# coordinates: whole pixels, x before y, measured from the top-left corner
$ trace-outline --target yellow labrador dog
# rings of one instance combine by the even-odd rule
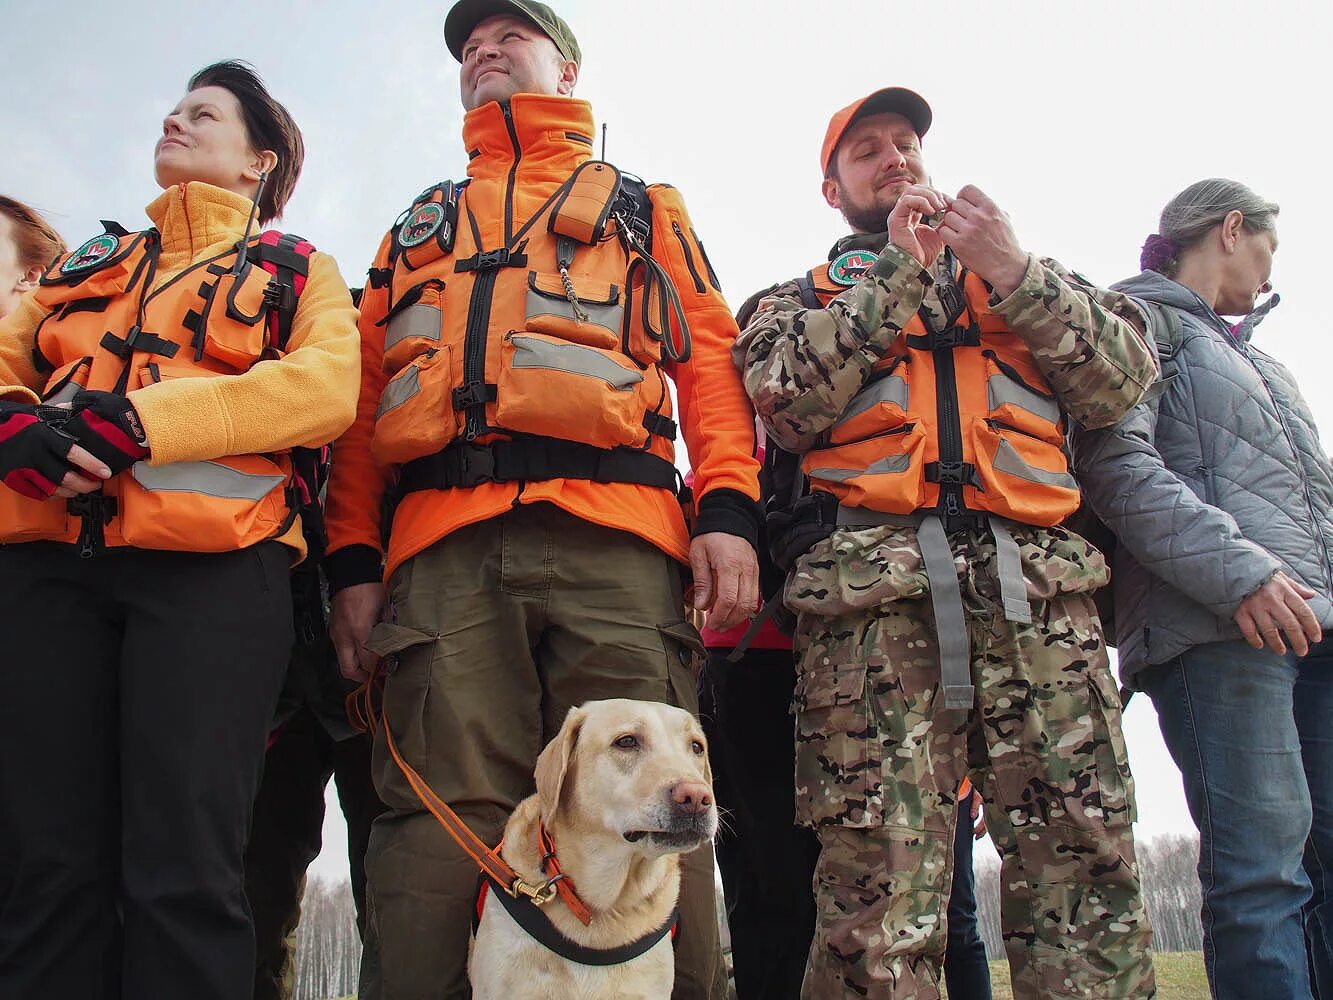
[[[639,939],[665,924],[677,902],[680,881],[679,856],[712,839],[718,824],[705,739],[697,721],[687,711],[662,704],[621,699],[590,702],[571,710],[557,735],[540,755],[535,771],[537,793],[520,803],[505,827],[502,857],[530,884],[544,883],[537,829],[543,824],[553,840],[559,864],[592,916],[586,927],[558,897],[542,910],[563,936],[584,947],[609,950]],[[496,900],[484,906],[468,968],[475,1000],[667,999],[674,983],[673,946],[668,935],[638,957],[614,966],[584,965],[562,958],[529,936]]]

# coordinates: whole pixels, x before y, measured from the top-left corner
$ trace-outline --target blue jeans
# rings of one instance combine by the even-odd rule
[[[1312,1000],[1311,967],[1324,986],[1324,997],[1333,996],[1330,943],[1333,939],[1333,903],[1327,896],[1333,865],[1333,737],[1333,640],[1325,640],[1304,659],[1255,650],[1241,641],[1197,646],[1176,659],[1143,671],[1139,679],[1155,705],[1165,742],[1182,774],[1189,807],[1199,831],[1205,965],[1214,997],[1223,1000]]]

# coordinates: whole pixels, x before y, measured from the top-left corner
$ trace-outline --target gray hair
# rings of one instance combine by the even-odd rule
[[[1243,227],[1250,232],[1273,231],[1280,206],[1264,199],[1241,182],[1220,178],[1209,178],[1192,184],[1174,197],[1162,211],[1159,224],[1160,237],[1168,244],[1156,251],[1153,269],[1170,277],[1178,267],[1180,254],[1200,241],[1231,212],[1238,211],[1243,215]]]

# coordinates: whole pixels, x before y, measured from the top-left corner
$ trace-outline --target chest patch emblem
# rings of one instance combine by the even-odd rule
[[[828,269],[829,279],[838,285],[851,286],[863,277],[865,273],[878,259],[879,255],[869,250],[850,250],[838,256],[830,265]]]
[[[119,245],[118,238],[108,233],[104,233],[87,241],[71,254],[61,266],[60,271],[65,274],[72,274],[87,270],[99,264],[116,251]]]
[[[444,222],[446,216],[443,206],[434,202],[429,202],[412,210],[400,228],[398,234],[398,243],[406,249],[421,245],[436,233]]]

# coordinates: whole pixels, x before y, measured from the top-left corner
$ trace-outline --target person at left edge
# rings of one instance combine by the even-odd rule
[[[464,0],[451,8],[444,26],[446,44],[460,64],[467,185],[437,184],[411,203],[381,244],[362,300],[363,372],[357,423],[337,442],[329,495],[331,630],[345,675],[362,677],[378,653],[392,658],[373,763],[377,788],[390,811],[376,819],[367,856],[369,914],[360,995],[365,1000],[467,996],[466,952],[478,870],[427,812],[388,750],[387,729],[405,760],[486,842],[497,842],[509,812],[533,789],[533,764],[572,706],[593,698],[633,697],[697,710],[691,666],[702,652],[701,639],[683,615],[685,564],[694,569],[695,603],[726,628],[756,609],[757,470],[753,415],[728,352],[738,332],[678,192],[666,185],[645,187],[592,157],[592,108],[572,96],[582,57],[572,31],[548,6],[526,0]],[[707,845],[684,858],[675,984],[676,996],[725,996],[713,892],[712,851]],[[676,495],[675,422],[667,379],[674,381],[699,502],[691,535]],[[391,480],[398,495],[383,566],[379,508]],[[385,594],[385,576],[395,619],[374,628]]]
[[[0,705],[0,996],[65,1000],[123,997],[246,1000],[253,989],[253,931],[243,891],[242,856],[266,741],[294,636],[288,570],[306,551],[290,485],[290,448],[327,442],[352,421],[356,396],[357,316],[335,262],[296,239],[250,230],[279,217],[300,172],[304,150],[297,125],[247,65],[221,62],[198,72],[164,120],[153,163],[162,194],[146,208],[153,227],[133,234],[114,224],[47,268],[34,292],[0,326],[0,572],[5,695]]]

